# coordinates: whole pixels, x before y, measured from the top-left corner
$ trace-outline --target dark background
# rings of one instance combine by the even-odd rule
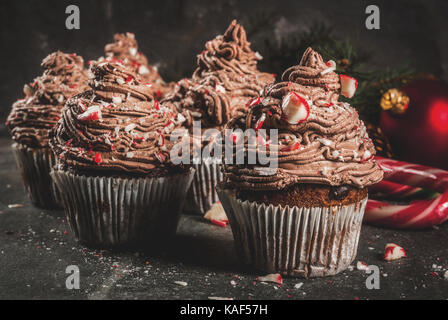
[[[148,57],[150,64],[157,65],[162,76],[169,81],[174,81],[191,74],[195,67],[197,54],[203,50],[205,41],[223,33],[230,21],[236,17],[242,24],[248,23],[258,16],[270,16],[272,21],[261,26],[259,31],[250,38],[254,50],[261,50],[265,38],[278,39],[308,29],[316,22],[333,27],[335,35],[343,39],[347,38],[358,43],[361,48],[372,53],[372,68],[393,67],[406,62],[417,71],[429,72],[447,80],[448,58],[448,20],[446,16],[448,1],[438,0],[338,1],[305,0],[297,1],[220,1],[167,0],[163,1],[111,0],[62,1],[58,0],[34,1],[2,0],[0,4],[0,42],[2,46],[0,53],[1,68],[0,93],[0,134],[5,132],[3,124],[13,102],[23,96],[22,89],[24,84],[41,74],[40,62],[48,54],[56,50],[81,54],[85,60],[96,59],[103,54],[104,44],[112,42],[114,33],[130,31],[135,33],[141,49]],[[379,5],[381,12],[381,30],[367,30],[365,26],[365,7],[370,4]],[[79,5],[81,15],[81,30],[67,30],[65,26],[65,8],[71,4]],[[281,73],[283,70],[268,70],[261,63],[260,68],[273,73]]]

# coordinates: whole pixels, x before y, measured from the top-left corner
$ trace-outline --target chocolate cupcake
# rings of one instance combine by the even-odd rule
[[[49,133],[61,116],[61,111],[67,99],[85,89],[87,85],[87,73],[84,69],[84,63],[82,57],[72,54],[66,54],[58,51],[46,57],[42,62],[42,66],[45,70],[42,76],[36,78],[32,83],[24,86],[25,98],[14,103],[6,123],[12,137],[15,142],[12,146],[21,176],[28,194],[33,204],[42,208],[56,208],[60,206],[60,196],[51,180],[50,169],[56,162],[56,158],[49,146]]]
[[[51,140],[51,147],[60,157],[59,163],[52,173],[55,183],[63,191],[62,198],[69,223],[77,238],[86,245],[97,247],[114,247],[138,243],[144,245],[148,241],[175,234],[180,211],[193,176],[193,169],[181,165],[175,166],[170,159],[170,151],[173,145],[168,136],[181,126],[179,115],[166,108],[161,107],[151,94],[151,88],[143,83],[138,75],[118,62],[104,61],[91,65],[90,82],[91,90],[79,94],[68,101]]]
[[[161,104],[183,113],[186,119],[185,125],[190,131],[193,143],[198,145],[202,155],[195,154],[193,149],[194,157],[201,159],[200,163],[193,162],[196,172],[187,200],[186,209],[189,211],[204,214],[218,199],[215,188],[217,182],[222,181],[222,175],[220,162],[221,158],[215,160],[212,141],[214,137],[204,138],[204,132],[208,129],[216,129],[220,131],[233,116],[244,113],[252,101],[260,95],[264,86],[274,80],[273,74],[260,72],[257,68],[257,63],[262,57],[258,54],[251,50],[244,28],[234,20],[230,24],[225,33],[206,43],[204,51],[197,58],[197,67],[190,79],[184,79],[177,84],[175,89]],[[201,128],[199,136],[193,130],[194,121],[200,122]]]
[[[372,158],[376,151],[358,114],[348,103],[338,102],[339,93],[351,98],[356,90],[356,79],[334,73],[337,65],[332,61],[324,62],[319,54],[308,47],[299,64],[284,71],[280,81],[268,86],[260,102],[248,110],[247,114],[237,116],[228,123],[226,129],[254,129],[258,136],[256,146],[247,138],[240,137],[233,149],[241,142],[246,153],[253,147],[261,149],[276,164],[275,169],[264,164],[225,164],[224,169],[225,180],[219,187],[219,195],[230,222],[238,251],[244,261],[266,272],[277,272],[287,275],[311,277],[333,275],[347,268],[356,256],[358,242],[367,196],[367,186],[379,182],[383,176],[383,172]]]
[[[169,92],[173,90],[174,83],[166,83],[159,74],[156,67],[149,65],[147,58],[143,53],[138,50],[138,44],[133,33],[126,32],[128,33],[118,33],[114,35],[114,42],[106,45],[104,50],[106,59],[115,59],[120,61],[127,67],[133,70],[137,74],[139,75],[142,81],[150,85],[150,91],[154,98],[160,100]]]

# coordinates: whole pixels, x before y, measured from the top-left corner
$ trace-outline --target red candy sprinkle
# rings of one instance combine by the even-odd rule
[[[154,100],[154,106],[156,110],[160,110],[160,108],[158,100]]]
[[[125,80],[126,83],[130,83],[133,79],[133,78],[130,74]]]
[[[290,145],[286,146],[285,147],[280,150],[286,152],[297,150],[300,148],[300,143],[298,142],[297,141],[294,145]]]
[[[227,223],[224,221],[212,219],[211,222],[211,223],[221,227],[226,227]]]
[[[100,153],[96,153],[94,157],[94,162],[99,165],[102,161],[102,158]]]

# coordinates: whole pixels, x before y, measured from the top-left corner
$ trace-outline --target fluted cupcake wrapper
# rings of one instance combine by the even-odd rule
[[[220,163],[212,162],[203,162],[200,164],[194,164],[193,166],[196,171],[190,188],[188,192],[187,198],[184,210],[189,213],[204,215],[211,207],[215,203],[220,200],[216,191],[216,185],[223,180],[223,176]]]
[[[13,143],[12,147],[16,162],[19,170],[27,193],[31,201],[35,206],[46,209],[50,209],[61,208],[61,197],[59,192],[50,175],[51,168],[56,164],[57,158],[50,148],[31,148],[21,144]]]
[[[348,205],[325,207],[301,208],[295,206],[291,208],[263,204],[247,201],[242,201],[236,197],[235,191],[218,187],[218,193],[229,220],[234,237],[236,249],[241,259],[247,264],[267,273],[280,273],[284,275],[308,277],[327,276],[336,274],[346,269],[354,261],[357,251],[358,243],[367,197],[360,202]]]
[[[54,180],[62,192],[62,198],[68,222],[77,239],[85,245],[95,247],[115,247],[131,245],[137,245],[141,246],[152,245],[146,241],[158,241],[166,239],[175,233],[186,194],[194,174],[194,169],[171,176],[154,178],[134,178],[100,177],[86,176],[55,169],[51,172]]]

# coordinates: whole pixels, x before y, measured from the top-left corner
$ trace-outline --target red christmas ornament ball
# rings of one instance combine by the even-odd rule
[[[440,168],[448,170],[448,85],[443,81],[432,79],[427,79],[423,80],[416,80],[400,89],[409,96],[410,102],[406,111],[402,114],[395,114],[389,111],[382,111],[380,126],[384,133],[389,139],[396,158],[401,160]]]

